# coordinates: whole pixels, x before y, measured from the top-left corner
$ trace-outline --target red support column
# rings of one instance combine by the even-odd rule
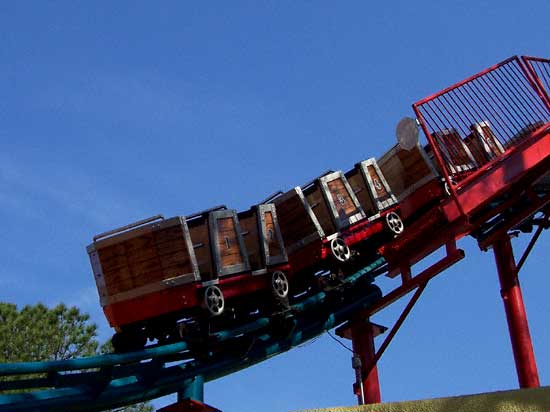
[[[532,345],[525,308],[514,259],[512,246],[509,237],[506,236],[497,240],[493,246],[494,253],[501,287],[501,294],[505,309],[520,388],[531,388],[540,386],[536,362]]]
[[[374,339],[375,335],[374,326],[367,320],[361,321],[356,321],[351,324],[351,335],[353,351],[359,358],[361,362],[361,374],[358,374],[356,384],[356,390],[359,404],[381,403],[381,398],[378,374],[376,364],[367,376],[366,370],[373,361],[375,357],[375,350]]]

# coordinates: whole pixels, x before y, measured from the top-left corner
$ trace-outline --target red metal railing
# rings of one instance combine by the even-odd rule
[[[506,154],[517,145],[531,136],[532,132],[550,121],[550,112],[547,97],[540,92],[538,83],[532,71],[524,65],[518,57],[514,56],[444,90],[413,104],[413,109],[430,144],[429,150],[450,188],[452,196],[457,201],[455,186],[481,168]],[[550,79],[549,75],[543,81]]]
[[[546,101],[548,109],[550,106],[550,59],[541,58],[528,56],[523,56],[522,60],[527,68],[533,79],[540,91],[541,97]]]

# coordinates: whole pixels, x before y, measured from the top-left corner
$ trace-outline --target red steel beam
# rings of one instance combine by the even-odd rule
[[[440,260],[419,274],[413,277],[408,281],[384,296],[361,314],[365,318],[381,310],[421,285],[425,283],[463,258],[464,258],[464,250],[450,248],[446,257]]]
[[[530,205],[507,219],[504,225],[501,226],[496,230],[478,241],[479,246],[481,250],[487,250],[490,246],[494,244],[496,240],[504,236],[506,236],[509,231],[520,224],[528,218],[544,208],[545,207],[550,204],[550,194],[543,197],[538,199],[537,199]]]
[[[533,388],[540,386],[536,362],[529,330],[527,317],[514,259],[512,245],[508,236],[504,236],[494,242],[493,248],[501,287],[501,292],[506,314],[514,357],[520,388]]]
[[[393,339],[397,333],[412,309],[420,297],[420,296],[426,287],[428,280],[426,282],[419,285],[414,294],[390,331],[382,344],[379,349],[371,360],[369,364],[365,365],[365,373],[370,373],[371,371],[376,369],[376,365]]]
[[[523,254],[518,262],[516,270],[518,274],[528,257],[539,238],[545,228],[545,224],[548,224],[549,218],[545,215],[545,223],[541,223],[538,227],[535,233],[531,239]]]
[[[367,321],[356,321],[351,323],[351,333],[352,345],[354,356],[358,356],[361,362],[361,373],[357,375],[356,390],[359,405],[366,404],[381,403],[381,398],[380,387],[376,362],[373,363],[375,356],[374,333],[373,326]],[[369,370],[366,369],[372,365]]]

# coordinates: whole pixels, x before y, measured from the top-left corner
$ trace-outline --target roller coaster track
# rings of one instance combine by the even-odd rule
[[[292,306],[287,314],[283,314],[287,326],[283,332],[270,327],[271,319],[261,318],[232,330],[222,331],[211,335],[209,341],[218,344],[230,344],[238,341],[240,349],[225,350],[221,353],[206,353],[197,358],[188,344],[183,342],[148,348],[137,352],[121,354],[108,354],[71,360],[6,364],[0,365],[0,376],[16,378],[0,382],[0,390],[30,390],[30,392],[8,394],[0,396],[0,411],[98,411],[148,400],[182,390],[198,375],[206,382],[217,379],[260,362],[297,346],[348,320],[354,312],[367,308],[381,297],[380,289],[371,283],[374,275],[385,265],[384,259],[380,258],[368,266],[346,278],[339,288],[338,292],[353,291],[352,297],[342,293],[319,292]]]
[[[434,137],[438,134],[428,121],[422,124],[431,146],[437,149],[435,154],[449,189],[448,196],[408,226],[404,233],[381,248],[379,257],[331,287],[304,297],[288,309],[269,318],[262,317],[235,328],[210,334],[205,345],[183,342],[148,347],[138,352],[105,355],[60,361],[0,364],[0,411],[98,411],[148,400],[187,389],[198,379],[204,382],[212,381],[282,353],[354,318],[368,317],[415,289],[417,298],[429,280],[463,258],[465,253],[456,247],[456,241],[467,235],[475,236],[482,250],[509,240],[510,232],[528,231],[531,226],[539,226],[515,270],[516,275],[543,229],[550,228],[550,99],[547,92],[550,82],[550,60],[524,57],[525,67],[515,57],[418,103],[413,108],[421,122],[425,113],[429,116],[430,104],[441,97],[443,104],[457,104],[455,99],[446,100],[445,94],[474,83],[485,74],[509,70],[510,65],[531,71],[522,81],[532,82],[538,96],[543,121],[522,140],[511,135],[509,149],[497,160],[481,167],[460,181],[454,181],[449,174],[443,157],[450,154]],[[401,285],[384,296],[374,283],[375,277],[383,273],[393,277],[401,273]],[[411,272],[412,266],[441,247],[445,247],[446,256],[415,276]],[[472,121],[465,117],[465,123],[468,128]]]

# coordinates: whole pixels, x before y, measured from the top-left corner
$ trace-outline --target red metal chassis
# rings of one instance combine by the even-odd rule
[[[161,316],[201,307],[203,303],[203,293],[204,287],[201,282],[195,282],[184,285],[171,287],[158,292],[149,293],[136,298],[126,300],[104,306],[103,309],[111,327],[119,328],[128,325],[157,318]],[[284,272],[291,278],[290,268],[288,264],[269,267],[266,274],[253,275],[249,272],[219,278],[218,286],[222,291],[225,299],[229,301],[235,298],[263,291],[270,291],[271,279],[269,274],[279,270]]]

